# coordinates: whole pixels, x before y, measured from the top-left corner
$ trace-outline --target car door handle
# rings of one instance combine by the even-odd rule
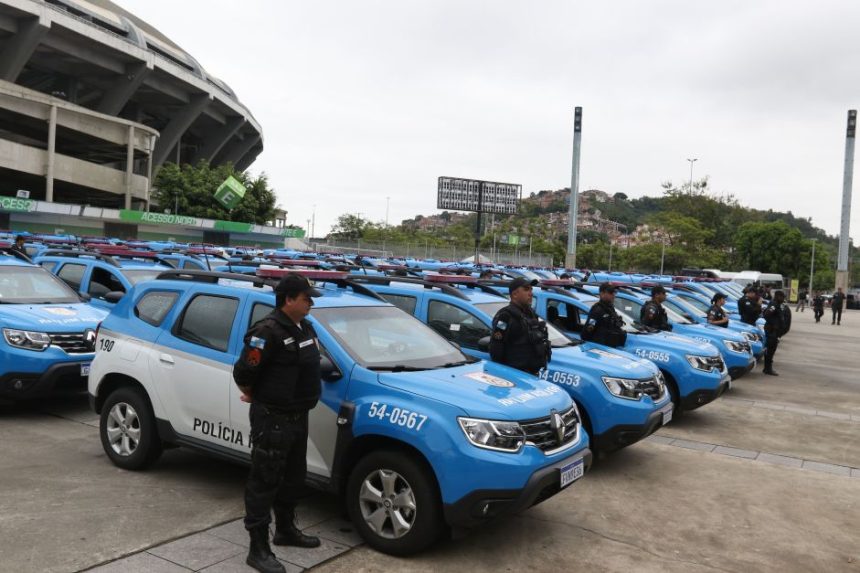
[[[164,363],[170,364],[174,364],[174,359],[170,355],[163,353],[162,352],[159,356],[159,360]]]

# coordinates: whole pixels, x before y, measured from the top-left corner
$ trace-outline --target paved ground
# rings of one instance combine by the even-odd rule
[[[291,572],[319,564],[313,571],[519,571],[557,571],[572,568],[599,571],[860,571],[860,330],[860,312],[848,312],[841,327],[813,323],[810,312],[795,315],[794,327],[777,352],[778,378],[764,377],[759,370],[737,382],[730,395],[674,422],[651,439],[610,457],[573,487],[521,515],[497,521],[459,541],[444,543],[417,558],[395,559],[356,545],[359,541],[349,525],[339,518],[335,500],[324,495],[313,498],[300,509],[300,525],[325,537],[322,549],[278,551]],[[140,474],[114,468],[102,454],[93,417],[80,400],[0,408],[0,429],[6,438],[0,445],[0,571],[74,571],[105,563],[94,571],[243,571],[246,539],[239,523],[244,469],[180,450],[168,451],[154,470]]]

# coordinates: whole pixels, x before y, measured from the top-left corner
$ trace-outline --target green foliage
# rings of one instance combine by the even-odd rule
[[[768,273],[778,273],[790,277],[797,277],[802,271],[801,264],[805,254],[808,267],[810,242],[804,240],[801,232],[782,221],[767,223],[761,223],[751,222],[743,224],[738,230],[735,238],[735,244],[738,259],[744,263],[745,268],[757,270]]]
[[[266,174],[261,174],[255,178],[244,172],[238,172],[229,164],[213,167],[207,161],[201,161],[197,165],[165,163],[155,177],[153,198],[161,210],[168,209],[172,212],[178,207],[178,214],[210,219],[264,224],[274,218],[276,199],[274,191],[270,188]],[[247,191],[243,200],[230,212],[214,199],[215,190],[231,175],[245,185]]]

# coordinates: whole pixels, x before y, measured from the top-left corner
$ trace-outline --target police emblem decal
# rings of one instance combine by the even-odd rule
[[[262,355],[261,351],[257,348],[252,348],[247,351],[245,358],[245,361],[249,366],[254,367],[260,364],[261,359]]]

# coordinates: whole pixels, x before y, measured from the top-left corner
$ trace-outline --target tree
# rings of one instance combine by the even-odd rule
[[[167,163],[162,166],[155,179],[153,198],[160,209],[177,210],[179,214],[203,218],[264,224],[274,218],[276,200],[275,191],[269,188],[267,175],[263,173],[255,178],[244,172],[236,171],[230,163],[214,167],[207,162],[202,160],[196,165]],[[243,199],[231,212],[213,198],[218,187],[231,175],[245,185],[246,193]]]
[[[801,262],[805,260],[808,268],[810,241],[804,241],[801,232],[782,221],[767,223],[756,222],[746,223],[739,228],[735,238],[736,254],[748,269],[769,273],[779,273],[784,276],[797,277],[802,271]]]
[[[340,239],[348,239],[355,240],[363,237],[365,233],[372,223],[359,215],[349,214],[344,214],[339,216],[336,223],[331,229],[330,236]]]

